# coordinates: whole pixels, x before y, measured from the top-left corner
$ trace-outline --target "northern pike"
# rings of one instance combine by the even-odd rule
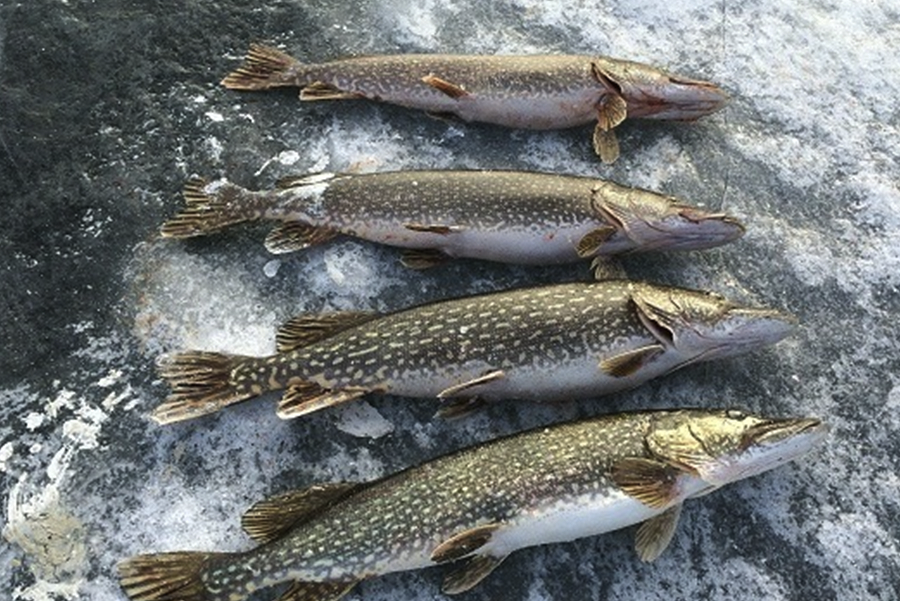
[[[827,427],[817,419],[774,419],[751,416],[737,410],[679,410],[612,415],[532,430],[460,451],[370,483],[332,483],[286,493],[255,504],[242,518],[242,527],[260,546],[240,553],[180,552],[140,555],[121,562],[118,568],[121,586],[133,601],[240,601],[257,590],[288,582],[291,588],[279,599],[336,601],[364,578],[458,561],[461,565],[445,577],[442,590],[449,595],[469,590],[490,574],[511,553],[522,548],[592,536],[637,524],[636,551],[643,561],[654,561],[665,549],[673,537],[684,501],[768,470],[805,454],[826,435]]]
[[[266,247],[275,254],[302,249],[344,234],[405,249],[403,263],[414,268],[425,268],[452,258],[477,258],[516,264],[559,264],[587,258],[644,250],[686,250],[703,249],[727,243],[743,235],[744,227],[734,217],[689,206],[671,197],[592,178],[515,171],[402,171],[365,174],[323,173],[280,180],[275,191],[251,191],[225,180],[208,183],[198,179],[189,180],[183,192],[187,207],[161,227],[162,237],[183,238],[205,235],[240,222],[262,219],[280,222],[266,239]]]
[[[172,393],[152,414],[160,424],[193,418],[266,392],[285,389],[277,412],[287,419],[350,401],[372,392],[411,397],[436,397],[446,402],[440,412],[444,417],[465,414],[487,401],[503,399],[556,400],[590,397],[627,389],[692,363],[740,354],[778,341],[794,330],[795,318],[773,309],[744,307],[713,293],[621,280],[610,280],[534,287],[433,303],[381,316],[367,311],[298,316],[278,331],[278,353],[264,358],[200,351],[187,351],[164,357],[159,362],[160,375],[170,383]]]
[[[594,123],[593,148],[605,163],[615,162],[620,148],[612,130],[627,118],[694,120],[720,110],[728,100],[727,94],[715,84],[668,73],[641,63],[600,56],[574,55],[491,56],[424,54],[370,56],[337,60],[316,64],[304,64],[278,49],[252,44],[243,64],[221,82],[227,88],[238,90],[263,90],[280,87],[300,87],[300,100],[309,101],[364,98],[426,111],[431,114],[516,128],[543,130],[569,128]]]

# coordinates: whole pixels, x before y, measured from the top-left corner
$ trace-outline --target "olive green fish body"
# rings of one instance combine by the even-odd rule
[[[475,258],[518,264],[557,264],[603,255],[650,250],[695,250],[721,245],[742,235],[744,227],[733,218],[686,205],[670,197],[593,178],[510,171],[405,171],[364,174],[320,174],[283,180],[277,190],[254,192],[225,181],[190,181],[185,190],[188,208],[162,226],[163,236],[181,238],[204,235],[242,221],[263,219],[282,223],[266,242],[273,252],[287,252],[325,240],[338,233],[406,249],[434,251],[445,257]]]
[[[605,162],[613,162],[618,155],[618,146],[610,132],[627,117],[691,120],[712,113],[724,105],[728,96],[714,84],[673,75],[643,64],[604,57],[581,55],[488,56],[431,54],[372,56],[339,60],[318,64],[304,64],[276,49],[255,45],[250,48],[246,62],[222,81],[227,88],[242,90],[261,90],[285,86],[301,88],[300,99],[305,100],[327,100],[365,98],[472,121],[529,129],[560,129],[596,122],[594,146]]]
[[[807,452],[826,432],[817,419],[776,420],[749,416],[737,411],[680,410],[613,415],[539,429],[488,442],[432,461],[369,484],[332,484],[281,495],[250,508],[242,522],[248,533],[263,544],[250,551],[232,554],[177,553],[134,557],[119,566],[122,585],[134,600],[236,601],[261,588],[289,581],[312,598],[335,600],[362,579],[386,573],[463,560],[444,582],[444,592],[457,594],[474,586],[516,549],[542,544],[567,541],[641,523],[635,544],[642,559],[652,561],[666,548],[674,533],[683,500],[709,492],[725,484],[772,468]]]
[[[324,326],[316,316],[304,316],[282,329],[281,353],[268,357],[250,358],[190,351],[163,360],[160,371],[172,387],[172,395],[153,414],[162,423],[191,418],[267,391],[286,389],[278,414],[290,418],[351,400],[369,392],[445,399],[449,410],[477,400],[521,399],[546,400],[590,397],[629,388],[693,362],[742,353],[778,341],[793,329],[793,317],[772,310],[743,308],[714,294],[623,280],[575,283],[522,289],[429,304],[380,317],[364,314],[332,315]],[[309,329],[322,332],[310,338]]]

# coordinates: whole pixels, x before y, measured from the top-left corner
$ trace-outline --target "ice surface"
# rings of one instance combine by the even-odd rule
[[[520,551],[468,596],[473,599],[897,599],[900,595],[900,342],[897,335],[900,276],[900,11],[895,1],[802,0],[745,2],[476,0],[277,3],[252,8],[236,2],[172,8],[164,17],[137,2],[65,3],[37,0],[0,7],[0,155],[11,248],[4,239],[0,306],[12,307],[1,354],[17,370],[0,380],[0,496],[4,510],[0,573],[14,599],[124,599],[113,578],[115,562],[134,553],[182,549],[237,550],[251,545],[238,526],[242,511],[267,495],[323,481],[371,479],[502,433],[611,410],[688,405],[738,405],[756,412],[820,416],[832,426],[828,443],[804,460],[688,503],[671,548],[651,566],[636,560],[631,532]],[[194,174],[262,188],[287,174],[450,167],[531,169],[608,177],[738,215],[749,225],[745,238],[727,248],[681,256],[627,258],[625,267],[636,277],[705,288],[795,312],[802,326],[794,338],[750,357],[696,366],[611,399],[547,407],[507,402],[459,423],[433,420],[435,401],[375,398],[290,423],[277,419],[271,395],[190,424],[156,427],[146,415],[167,393],[151,367],[160,354],[186,347],[261,355],[274,351],[274,328],[295,313],[322,310],[388,310],[449,296],[584,276],[583,268],[523,269],[464,262],[424,273],[405,271],[394,250],[347,239],[275,259],[263,249],[264,228],[248,226],[200,241],[156,240],[158,223],[179,208],[182,180]],[[693,124],[627,123],[620,130],[622,159],[608,168],[591,154],[589,128],[558,132],[527,132],[438,121],[412,111],[366,103],[298,103],[294,93],[241,96],[216,84],[255,40],[277,43],[307,61],[353,54],[444,51],[469,53],[592,52],[644,61],[721,84],[733,97],[727,110]],[[438,599],[442,569],[367,580],[349,599]]]

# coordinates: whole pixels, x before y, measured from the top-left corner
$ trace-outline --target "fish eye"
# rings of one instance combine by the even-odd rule
[[[748,417],[748,415],[742,411],[737,409],[731,409],[726,411],[726,415],[729,419],[742,420]]]

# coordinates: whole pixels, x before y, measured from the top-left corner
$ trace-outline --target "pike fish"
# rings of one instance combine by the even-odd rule
[[[240,601],[260,589],[290,582],[281,600],[336,601],[361,580],[388,573],[459,561],[444,580],[443,591],[451,595],[469,590],[489,575],[510,553],[522,548],[591,536],[638,524],[635,549],[643,561],[654,561],[672,540],[684,501],[773,468],[805,454],[826,435],[827,427],[817,419],[772,419],[749,415],[737,410],[683,410],[617,414],[532,430],[463,450],[370,483],[333,483],[285,493],[256,504],[243,516],[242,527],[260,546],[242,553],[172,552],[136,556],[118,564],[121,587],[133,601]]]
[[[570,128],[594,123],[593,148],[606,164],[616,161],[620,147],[612,130],[627,118],[694,120],[720,110],[728,100],[727,94],[714,84],[668,73],[645,64],[599,56],[581,55],[489,56],[425,54],[367,56],[306,65],[277,49],[252,44],[244,63],[221,82],[227,88],[238,90],[264,90],[280,87],[300,87],[300,100],[309,101],[364,98],[426,111],[434,115],[517,128],[541,130]]]
[[[485,402],[502,399],[559,400],[590,397],[626,389],[689,364],[744,353],[778,341],[794,330],[795,318],[773,309],[744,307],[713,293],[621,280],[608,280],[528,288],[433,303],[381,316],[366,312],[332,313],[300,316],[288,322],[278,333],[278,353],[264,358],[200,351],[187,351],[164,357],[159,362],[160,375],[171,385],[171,395],[151,414],[158,423],[176,422],[217,411],[223,407],[271,391],[286,389],[277,410],[280,417],[291,418],[350,401],[372,392],[412,397],[436,397],[446,402],[439,414],[448,417],[471,412]]]
[[[251,191],[224,180],[209,183],[195,178],[186,184],[183,195],[188,206],[161,227],[161,236],[179,239],[205,235],[240,222],[262,219],[280,222],[266,239],[266,247],[275,254],[302,249],[344,234],[405,249],[403,263],[414,268],[427,268],[451,258],[477,258],[516,264],[555,264],[633,251],[702,249],[724,244],[741,236],[745,230],[739,221],[722,213],[704,211],[663,195],[592,178],[512,171],[404,171],[363,174],[324,173],[281,180],[274,191]]]

